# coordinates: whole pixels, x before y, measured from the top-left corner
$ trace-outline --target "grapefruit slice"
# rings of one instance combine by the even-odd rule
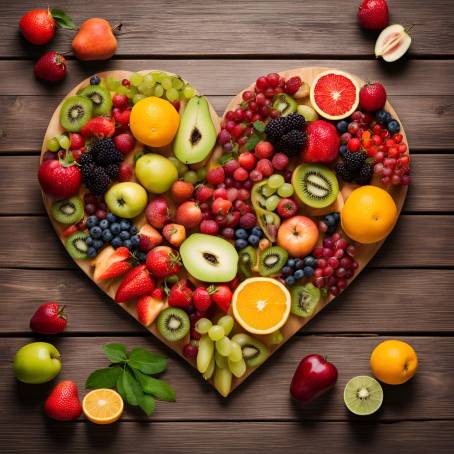
[[[359,102],[359,92],[360,88],[358,84],[351,75],[345,72],[336,70],[329,70],[319,74],[315,79],[310,90],[310,100],[313,107],[321,117],[331,120],[339,120],[348,117],[357,109]]]

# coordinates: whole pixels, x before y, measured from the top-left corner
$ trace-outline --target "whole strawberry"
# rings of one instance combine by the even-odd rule
[[[232,298],[232,292],[230,288],[226,285],[218,285],[214,286],[210,286],[208,290],[211,296],[211,300],[222,310],[226,313],[229,311]]]
[[[386,91],[383,85],[379,82],[375,82],[366,84],[361,88],[359,96],[360,104],[363,109],[369,111],[375,111],[379,110],[383,108],[386,102],[387,96]]]
[[[48,416],[56,420],[63,421],[69,421],[78,419],[82,411],[82,407],[79,398],[77,385],[71,381],[67,380],[61,382],[56,385],[47,399],[44,408],[47,415]]]
[[[389,17],[388,6],[386,0],[362,0],[362,1],[358,10],[358,19],[360,26],[365,29],[374,30],[379,30],[383,29],[388,26],[389,21]]]
[[[67,73],[66,60],[62,55],[54,51],[49,51],[41,56],[34,66],[34,73],[37,78],[47,82],[58,82],[64,79]]]
[[[193,297],[193,303],[198,312],[202,314],[206,313],[209,309],[211,305],[211,298],[210,294],[206,288],[202,287],[199,287],[194,290],[192,297]]]
[[[41,334],[57,334],[63,332],[67,324],[67,318],[64,312],[64,306],[54,302],[48,302],[39,306],[30,321],[30,327],[32,331]]]
[[[127,273],[118,287],[115,297],[115,301],[118,303],[122,303],[149,293],[153,291],[155,286],[155,283],[150,274],[145,264],[141,264],[134,268]]]
[[[35,45],[42,45],[48,43],[54,36],[57,24],[50,11],[45,9],[37,9],[26,12],[19,21],[19,27],[22,34],[27,41]]]
[[[83,137],[92,136],[100,139],[101,138],[112,137],[115,132],[115,126],[113,121],[109,118],[99,116],[91,119],[82,127],[80,132]]]
[[[146,266],[153,276],[160,278],[166,277],[178,273],[181,267],[181,261],[178,252],[167,246],[158,246],[148,252],[146,260]]]
[[[167,223],[171,220],[171,212],[168,200],[163,196],[157,196],[148,204],[145,211],[145,215],[150,225],[156,228],[161,228]]]
[[[191,305],[192,299],[192,292],[187,283],[187,279],[183,279],[178,282],[174,284],[170,290],[168,298],[168,302],[169,306],[174,307],[178,307],[183,309],[187,309]]]

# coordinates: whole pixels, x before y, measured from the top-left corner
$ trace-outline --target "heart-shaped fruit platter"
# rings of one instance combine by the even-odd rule
[[[64,248],[88,277],[158,338],[194,366],[225,397],[352,282],[378,250],[398,219],[409,181],[409,153],[405,133],[381,83],[365,84],[355,76],[329,68],[301,68],[259,77],[255,83],[234,97],[220,120],[207,99],[179,76],[161,71],[114,71],[97,74],[76,86],[56,109],[46,132],[38,175],[46,209]]]

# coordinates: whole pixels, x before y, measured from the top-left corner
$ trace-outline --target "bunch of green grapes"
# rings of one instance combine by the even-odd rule
[[[200,183],[206,180],[207,170],[204,166],[196,170],[191,169],[185,164],[179,160],[174,156],[168,158],[174,164],[177,169],[178,175],[185,181],[193,184]]]
[[[61,149],[68,150],[70,146],[70,140],[67,134],[61,134],[60,135],[52,137],[52,138],[48,140],[46,146],[47,146],[47,150],[53,152],[57,152]]]

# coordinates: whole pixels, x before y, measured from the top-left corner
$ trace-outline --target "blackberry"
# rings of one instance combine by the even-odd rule
[[[271,142],[275,142],[280,139],[281,136],[286,133],[285,121],[285,117],[279,117],[269,121],[265,128],[265,133],[267,137]]]
[[[80,156],[79,163],[82,166],[89,164],[93,164],[93,161],[91,153],[87,152],[88,153],[84,153]]]
[[[304,131],[294,129],[287,133],[283,135],[277,143],[278,150],[284,153],[289,156],[293,156],[299,153],[306,142],[307,137]]]
[[[365,154],[361,152],[346,152],[343,158],[346,168],[350,171],[355,173],[360,170],[364,163],[366,158]]]
[[[335,169],[337,175],[343,180],[349,182],[353,181],[354,176],[351,172],[345,165],[345,164],[340,162],[336,164]]]
[[[115,144],[112,139],[108,138],[104,139],[101,139],[95,142],[90,148],[90,152],[95,162],[99,165],[104,166],[108,166],[109,164],[122,162],[123,158],[123,154],[116,148]]]
[[[358,176],[355,181],[359,184],[361,185],[365,185],[369,184],[373,175],[374,171],[373,165],[369,164],[364,164],[361,168],[361,169]]]
[[[85,183],[88,188],[92,194],[97,196],[102,195],[106,192],[110,183],[110,179],[102,167],[95,167],[94,169]]]
[[[112,179],[117,179],[119,171],[119,165],[117,164],[111,164],[104,168],[104,169],[108,176]]]
[[[294,130],[300,130],[304,128],[305,126],[305,118],[301,115],[295,112],[287,116],[288,117],[283,117],[283,122],[286,132],[288,132]]]
[[[94,174],[96,167],[92,162],[89,162],[89,163],[82,165],[80,169],[83,182],[84,182],[86,185],[88,181],[90,181]]]

